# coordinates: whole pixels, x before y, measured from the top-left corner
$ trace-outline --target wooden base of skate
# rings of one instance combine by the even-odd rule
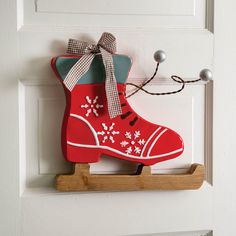
[[[151,169],[149,166],[145,166],[141,165],[139,166],[136,174],[124,175],[106,175],[90,174],[89,169],[89,164],[82,164],[76,163],[74,167],[74,173],[71,175],[58,175],[56,178],[56,189],[59,191],[124,191],[147,190],[185,190],[196,189],[200,188],[203,183],[204,179],[204,166],[199,164],[193,164],[190,169],[188,173],[182,174],[151,174]]]

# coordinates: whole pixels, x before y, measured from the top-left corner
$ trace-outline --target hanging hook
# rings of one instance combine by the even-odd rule
[[[154,58],[157,63],[161,63],[165,61],[166,59],[166,54],[163,50],[159,50],[154,53]]]
[[[199,74],[199,78],[194,80],[184,80],[180,77],[176,75],[172,75],[171,78],[174,81],[178,83],[182,84],[181,88],[177,90],[169,92],[157,93],[150,92],[143,88],[154,79],[158,71],[160,63],[164,62],[165,61],[167,57],[165,52],[163,50],[159,50],[154,53],[154,58],[156,62],[157,62],[155,71],[152,77],[143,82],[140,86],[132,83],[127,83],[127,85],[130,85],[138,89],[136,89],[136,90],[127,96],[125,97],[127,98],[131,97],[139,91],[141,90],[146,93],[152,95],[166,95],[175,94],[180,92],[185,88],[185,84],[190,83],[194,83],[202,80],[203,81],[208,82],[206,81],[212,80],[213,76],[211,71],[208,69],[203,69]]]
[[[212,72],[208,69],[203,69],[203,71],[202,69],[199,75],[199,77],[202,79],[200,80],[207,81],[212,80],[213,76]]]

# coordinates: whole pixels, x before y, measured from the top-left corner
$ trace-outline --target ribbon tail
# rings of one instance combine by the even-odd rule
[[[68,73],[66,77],[63,82],[66,87],[69,91],[72,91],[75,86],[81,77],[88,71],[93,60],[95,56],[94,54],[90,53],[82,56],[73,66]]]
[[[110,118],[114,118],[122,114],[122,110],[121,106],[118,92],[116,79],[114,73],[114,68],[112,55],[101,47],[100,46],[100,50],[102,55],[103,62],[105,69],[106,74],[105,87],[106,94],[108,106],[108,110]]]

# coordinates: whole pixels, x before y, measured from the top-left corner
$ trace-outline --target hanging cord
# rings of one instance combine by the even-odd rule
[[[171,76],[171,79],[176,82],[182,84],[181,88],[177,90],[169,92],[157,93],[147,91],[144,87],[145,86],[152,81],[155,77],[158,71],[160,62],[159,64],[159,61],[156,66],[155,72],[154,72],[153,76],[144,82],[140,85],[138,85],[131,83],[126,83],[126,85],[132,86],[137,88],[137,90],[136,90],[127,96],[125,97],[128,98],[132,96],[137,93],[137,92],[141,90],[142,91],[150,95],[168,95],[175,94],[180,92],[185,88],[185,84],[188,83],[194,83],[202,80],[201,78],[194,80],[188,80],[186,81],[181,78],[181,77],[174,75]]]

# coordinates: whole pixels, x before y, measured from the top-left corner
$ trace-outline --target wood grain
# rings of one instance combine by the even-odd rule
[[[204,179],[204,166],[199,164],[193,164],[189,170],[189,172],[184,174],[151,174],[151,168],[148,166],[139,166],[136,174],[131,175],[100,175],[96,174],[92,175],[89,171],[89,164],[81,164],[75,163],[74,173],[71,175],[58,175],[56,178],[56,189],[59,191],[126,191],[149,190],[185,190],[196,189],[200,188],[203,183]]]

